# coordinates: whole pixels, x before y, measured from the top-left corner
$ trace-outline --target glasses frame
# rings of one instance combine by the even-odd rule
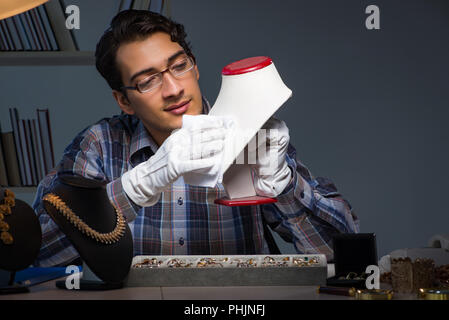
[[[159,77],[160,81],[160,83],[146,91],[142,91],[138,86],[138,83],[134,86],[123,86],[122,85],[121,90],[127,89],[128,90],[135,90],[141,93],[146,93],[152,91],[157,88],[161,86],[163,82],[163,74],[168,71],[174,78],[178,79],[183,75],[190,71],[194,68],[195,64],[193,60],[190,56],[187,56],[186,58],[172,64],[165,69],[161,71],[146,77],[139,81],[140,82],[150,77],[155,77],[155,76]],[[171,69],[177,62],[178,64],[179,62],[186,60],[190,61],[191,65],[191,67],[179,74],[174,74]]]

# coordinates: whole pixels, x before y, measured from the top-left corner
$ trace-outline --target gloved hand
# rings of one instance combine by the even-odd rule
[[[155,204],[159,199],[161,193],[165,188],[176,180],[185,173],[194,172],[212,175],[215,174],[220,174],[220,166],[215,166],[216,162],[221,162],[226,131],[223,125],[223,121],[220,117],[208,116],[210,121],[202,121],[200,126],[176,129],[163,143],[152,157],[123,174],[121,178],[124,190],[130,199],[137,204],[141,206],[150,206]]]
[[[263,134],[258,134],[258,141],[260,137],[263,140],[254,145],[257,149],[257,157],[254,155],[255,149],[251,147],[251,142],[248,146],[248,152],[253,154],[251,157],[256,158],[256,164],[250,164],[254,172],[254,185],[257,195],[269,197],[276,197],[285,189],[292,178],[292,172],[287,163],[286,158],[287,149],[289,144],[289,131],[284,121],[272,117],[260,128],[265,130],[267,139],[263,139]],[[264,143],[266,146],[264,153],[263,147]]]

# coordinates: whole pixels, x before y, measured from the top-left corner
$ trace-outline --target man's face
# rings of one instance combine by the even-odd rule
[[[196,64],[193,69],[184,74],[179,78],[174,77],[170,72],[164,72],[162,78],[162,84],[149,92],[141,93],[136,90],[127,90],[128,100],[120,93],[114,90],[114,95],[122,110],[129,114],[135,114],[143,123],[158,144],[162,143],[170,134],[173,130],[182,126],[182,114],[194,115],[201,114],[202,108],[202,99],[198,82],[199,74]],[[135,86],[140,81],[153,74],[164,70],[177,60],[187,57],[182,48],[177,42],[172,42],[168,33],[158,32],[144,39],[121,45],[117,52],[116,59],[118,67],[121,72],[122,79],[124,86]],[[177,110],[172,108],[181,105]]]

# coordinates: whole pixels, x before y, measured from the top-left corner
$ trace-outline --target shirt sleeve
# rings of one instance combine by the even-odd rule
[[[310,172],[296,157],[296,149],[290,144],[285,158],[293,174],[290,183],[277,198],[278,202],[261,206],[268,225],[285,240],[293,243],[297,252],[301,254],[324,253],[329,261],[333,260],[332,236],[339,233],[359,233],[359,221],[348,201],[344,199],[330,179],[320,177],[314,178]]]
[[[78,253],[48,214],[43,206],[42,197],[52,190],[52,185],[58,180],[58,174],[70,174],[82,176],[92,179],[108,182],[106,189],[111,202],[116,208],[122,212],[126,220],[130,221],[134,219],[139,208],[128,199],[121,186],[121,178],[110,181],[108,171],[115,170],[105,165],[106,160],[103,157],[103,149],[107,143],[106,139],[100,138],[105,130],[104,126],[99,125],[95,125],[79,134],[65,150],[62,159],[56,168],[41,181],[38,187],[35,199],[33,203],[33,207],[40,221],[42,232],[42,243],[40,252],[34,264],[35,266],[46,267],[66,264],[80,256]]]

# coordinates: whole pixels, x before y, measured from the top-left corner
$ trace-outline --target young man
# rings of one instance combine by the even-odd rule
[[[358,220],[347,201],[343,199],[329,180],[322,178],[314,179],[308,170],[296,157],[296,151],[289,142],[288,130],[283,121],[272,118],[264,125],[265,129],[276,128],[280,131],[279,140],[269,142],[277,150],[278,166],[262,175],[260,163],[254,165],[254,185],[258,195],[277,196],[278,203],[257,206],[229,207],[214,204],[214,199],[225,196],[224,187],[220,183],[211,188],[185,184],[182,177],[186,173],[210,173],[223,151],[223,140],[227,132],[222,119],[211,116],[194,130],[182,128],[182,115],[198,115],[205,118],[211,107],[202,95],[198,84],[199,72],[195,59],[187,42],[183,26],[149,11],[128,10],[120,13],[112,20],[111,26],[100,39],[96,49],[96,67],[111,87],[122,114],[109,119],[103,119],[78,135],[66,149],[58,167],[40,183],[34,207],[42,225],[43,245],[35,266],[48,266],[66,264],[78,257],[78,253],[46,213],[41,200],[60,173],[73,174],[107,182],[107,190],[110,201],[126,218],[133,235],[135,255],[159,255],[266,254],[274,251],[266,225],[294,244],[298,253],[323,253],[331,260],[333,255],[331,241],[333,234],[359,232]],[[191,154],[193,139],[210,153]]]

